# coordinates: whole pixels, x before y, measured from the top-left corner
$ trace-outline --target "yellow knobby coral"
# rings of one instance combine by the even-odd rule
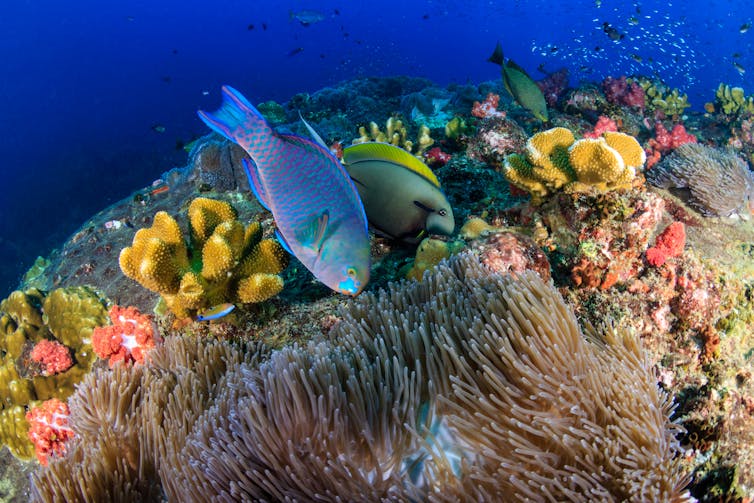
[[[391,117],[387,119],[385,131],[381,130],[376,122],[370,122],[368,129],[362,125],[359,129],[359,138],[354,139],[352,143],[357,144],[373,141],[392,144],[420,157],[434,142],[430,135],[430,129],[425,125],[420,126],[417,136],[416,142],[409,140],[407,129],[401,120],[395,117]]]
[[[424,275],[425,271],[433,269],[436,266],[444,259],[448,258],[459,251],[463,248],[463,243],[457,242],[448,242],[440,239],[430,238],[425,238],[418,246],[414,263],[407,273],[405,278],[420,281]]]
[[[35,402],[53,398],[66,399],[74,390],[75,386],[91,368],[95,358],[90,342],[93,329],[109,322],[105,302],[93,289],[81,286],[54,290],[47,295],[36,289],[12,292],[7,299],[0,302],[0,368],[0,445],[7,445],[12,453],[20,459],[30,459],[34,454],[34,448],[27,435],[29,426],[25,418],[27,408]],[[58,373],[50,375],[39,369],[39,363],[32,360],[30,354],[35,344],[46,339],[56,341],[66,347],[72,356],[73,366]]]
[[[192,317],[198,310],[227,302],[236,303],[261,302],[279,293],[284,285],[278,275],[288,264],[288,256],[276,240],[263,240],[261,226],[255,222],[245,226],[238,221],[235,209],[227,202],[197,197],[190,205],[188,211],[191,234],[191,247],[187,247],[177,222],[165,212],[156,213],[152,228],[137,231],[132,246],[124,249],[120,256],[121,268],[125,275],[137,281],[145,287],[161,294],[166,304],[178,318]]]
[[[737,116],[744,113],[754,114],[754,97],[751,96],[745,97],[743,88],[739,87],[730,87],[721,83],[716,91],[716,99],[718,107],[725,115],[733,116]]]
[[[635,82],[642,87],[645,92],[647,108],[652,111],[659,110],[668,116],[681,116],[685,111],[685,109],[690,107],[687,94],[681,94],[678,89],[671,89],[663,83],[644,78],[630,79],[627,82]]]
[[[572,132],[565,128],[557,127],[538,133],[528,140],[526,150],[526,157],[516,154],[512,154],[506,157],[504,165],[505,175],[509,182],[530,193],[535,201],[540,201],[548,194],[560,189],[571,191],[579,191],[592,189],[606,190],[630,186],[636,172],[643,164],[646,158],[644,153],[636,139],[626,134],[614,132],[605,133],[600,139],[583,139],[575,142]]]

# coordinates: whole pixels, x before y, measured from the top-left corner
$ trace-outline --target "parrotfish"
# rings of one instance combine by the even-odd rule
[[[528,75],[524,69],[511,60],[505,61],[500,43],[498,43],[493,53],[487,61],[500,65],[501,69],[504,86],[518,104],[530,111],[535,117],[544,122],[548,122],[548,113],[544,96],[542,92],[535,82]]]
[[[196,318],[197,321],[208,321],[218,319],[223,317],[227,315],[235,309],[235,305],[230,303],[225,303],[206,309],[200,310],[197,315]]]
[[[389,237],[410,242],[418,242],[426,233],[449,235],[453,233],[455,225],[452,209],[446,197],[441,190],[438,179],[426,164],[408,152],[391,144],[370,142],[349,146],[343,150],[343,162],[361,197],[369,222],[376,231]]]
[[[358,193],[344,168],[329,150],[308,139],[294,135],[277,133],[247,99],[230,86],[223,86],[223,102],[219,110],[213,113],[199,111],[199,116],[210,128],[243,147],[253,161],[244,163],[251,188],[260,203],[271,211],[277,227],[277,236],[284,248],[297,258],[317,279],[335,291],[349,295],[358,295],[367,284],[370,272],[370,245],[365,213]]]

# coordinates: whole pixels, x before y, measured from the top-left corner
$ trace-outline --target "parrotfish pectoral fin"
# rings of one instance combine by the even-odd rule
[[[299,111],[299,116],[301,120],[316,143],[325,148],[329,150],[329,148],[321,137],[316,131],[303,117]]]
[[[300,241],[303,245],[312,249],[319,253],[327,234],[327,228],[329,220],[329,211],[326,210],[311,221],[302,235]]]
[[[246,172],[250,187],[254,195],[263,207],[269,211],[270,209],[268,201],[259,177],[259,175],[255,165],[253,166],[247,159],[243,159],[242,163]]]
[[[221,106],[217,111],[210,113],[203,111],[198,111],[198,115],[206,125],[229,140],[238,143],[240,133],[245,132],[250,122],[254,122],[263,121],[266,125],[266,121],[260,113],[241,93],[229,86],[222,86],[222,93],[223,100]]]

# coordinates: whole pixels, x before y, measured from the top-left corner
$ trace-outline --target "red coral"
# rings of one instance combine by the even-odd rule
[[[74,431],[68,427],[69,408],[66,403],[56,398],[52,398],[33,408],[26,415],[26,419],[30,426],[28,436],[34,446],[37,458],[42,465],[46,466],[50,455],[63,456],[66,452],[66,442],[74,436]]]
[[[332,143],[329,147],[330,152],[337,158],[340,160],[344,159],[343,158],[343,147],[341,142],[336,140],[336,141]]]
[[[471,112],[474,117],[482,118],[499,117],[505,117],[505,112],[496,110],[499,104],[499,95],[493,93],[489,93],[484,101],[482,102],[475,101]]]
[[[592,139],[599,138],[605,132],[617,132],[618,128],[616,122],[610,118],[605,116],[600,116],[593,130],[593,131],[584,133],[583,137]]]
[[[661,156],[666,154],[681,145],[687,143],[696,143],[697,139],[694,135],[688,133],[682,124],[676,124],[669,133],[662,123],[658,121],[655,124],[655,138],[650,139],[646,148],[647,160],[646,165],[649,169],[660,160]]]
[[[443,166],[452,158],[451,154],[444,152],[438,147],[434,147],[428,151],[425,156],[425,159],[428,164],[432,166]]]
[[[143,363],[145,352],[155,346],[155,334],[150,316],[141,314],[135,307],[123,308],[114,304],[109,313],[113,325],[95,328],[92,334],[92,344],[95,352],[101,358],[109,358],[109,363],[111,367],[118,361]]]
[[[63,372],[69,369],[73,363],[69,349],[64,345],[59,342],[45,339],[43,339],[35,345],[30,354],[30,358],[35,362],[39,363],[43,367],[42,371],[43,375],[49,376]]]
[[[670,224],[657,238],[654,246],[646,250],[645,255],[648,263],[653,266],[658,267],[665,263],[668,258],[680,256],[682,254],[686,239],[685,230],[685,225],[681,222],[676,221]]]
[[[617,79],[609,76],[603,80],[602,85],[603,91],[608,101],[613,104],[634,107],[643,110],[646,105],[646,98],[644,90],[641,86],[634,82],[628,83],[626,77],[622,76]]]

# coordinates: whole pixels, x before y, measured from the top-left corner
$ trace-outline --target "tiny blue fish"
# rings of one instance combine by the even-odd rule
[[[199,110],[199,117],[212,129],[244,148],[254,163],[244,162],[252,191],[263,206],[272,212],[281,244],[323,283],[335,291],[349,295],[358,295],[367,284],[370,272],[370,245],[366,218],[360,197],[347,172],[329,150],[308,139],[293,135],[276,133],[264,118],[239,92],[228,86],[223,86],[223,102],[219,110],[212,114]]]
[[[235,309],[235,305],[230,303],[225,303],[213,307],[208,309],[200,310],[196,317],[197,321],[208,321],[218,319],[225,316],[231,312]]]

